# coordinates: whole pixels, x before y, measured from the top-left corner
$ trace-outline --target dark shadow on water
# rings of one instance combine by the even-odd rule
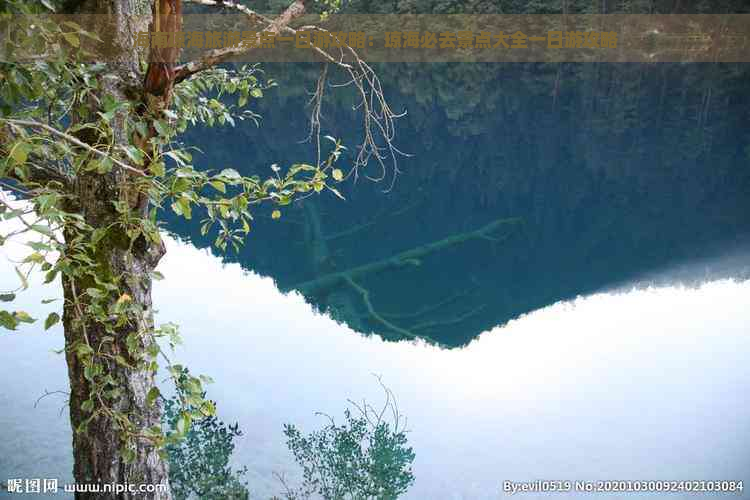
[[[282,290],[301,289],[306,299],[362,333],[376,333],[390,340],[420,336],[447,346],[462,346],[483,331],[545,305],[623,283],[676,265],[686,265],[749,246],[750,240],[750,112],[747,65],[627,64],[555,65],[393,64],[380,68],[393,108],[409,112],[398,124],[397,144],[413,157],[400,159],[401,173],[391,191],[384,193],[390,182],[348,181],[340,186],[346,202],[327,193],[284,208],[281,220],[271,221],[270,209],[259,212],[245,248],[223,258],[273,278]],[[305,100],[317,77],[317,66],[267,66],[266,71],[282,84],[255,105],[264,118],[261,128],[242,123],[237,129],[195,130],[190,138],[206,153],[200,160],[209,168],[232,167],[249,174],[270,175],[272,163],[315,162],[311,144],[298,142],[307,136]],[[339,137],[352,149],[360,133],[351,95],[335,94],[324,110],[323,132]],[[169,230],[203,248],[213,240],[199,235],[198,226],[170,219]]]

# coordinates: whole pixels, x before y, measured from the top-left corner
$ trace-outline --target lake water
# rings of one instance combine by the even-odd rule
[[[408,417],[409,438],[416,451],[415,472],[418,480],[406,498],[499,498],[502,480],[567,479],[750,479],[750,409],[746,395],[750,380],[746,357],[750,354],[750,281],[717,280],[694,287],[671,286],[597,294],[549,306],[487,332],[463,349],[445,350],[424,344],[385,342],[376,337],[364,337],[314,311],[298,295],[281,295],[270,280],[248,274],[184,243],[172,241],[162,269],[167,279],[156,286],[155,297],[161,321],[180,321],[186,342],[177,355],[197,373],[209,373],[216,381],[209,389],[226,421],[239,421],[245,432],[236,449],[236,463],[247,465],[253,498],[265,498],[280,489],[273,472],[295,473],[283,441],[282,423],[294,422],[311,431],[323,423],[316,410],[339,416],[348,398],[382,402],[374,372],[397,394],[401,411]],[[71,477],[70,434],[66,411],[59,415],[62,397],[50,396],[33,406],[44,390],[66,390],[65,360],[49,350],[63,346],[59,329],[43,334],[31,327],[27,333],[0,336],[1,407],[0,473],[5,477]],[[3,268],[3,280],[12,278],[8,268]]]
[[[221,256],[208,250],[195,225],[168,216],[168,252],[160,268],[166,278],[154,286],[157,321],[180,323],[185,342],[174,357],[217,381],[208,388],[223,421],[238,421],[244,432],[235,451],[236,465],[247,465],[252,498],[266,498],[282,489],[272,473],[296,474],[281,431],[287,421],[310,431],[326,423],[315,411],[341,416],[348,398],[378,403],[383,399],[375,374],[396,394],[416,455],[410,499],[504,499],[503,480],[743,479],[750,499],[750,369],[750,163],[747,69],[739,65],[663,65],[565,65],[559,75],[543,65],[405,65],[390,79],[394,104],[410,110],[399,133],[401,147],[415,156],[401,160],[402,174],[388,194],[381,183],[344,184],[345,202],[328,195],[285,208],[280,222],[260,211],[247,246],[240,253]],[[63,396],[51,395],[34,404],[45,391],[66,391],[65,359],[50,350],[62,347],[62,331],[34,326],[0,336],[0,476],[71,479],[70,431]],[[310,145],[296,143],[304,135],[303,107],[305,84],[315,80],[309,67],[301,67],[301,80],[278,71],[297,86],[281,87],[257,108],[265,116],[263,128],[242,127],[232,132],[194,132],[207,168],[234,166],[246,173],[269,173],[268,164],[310,157]],[[301,285],[337,272],[346,272],[457,236],[459,242],[425,253],[406,266],[361,275],[358,283],[369,291],[377,316],[367,311],[358,290],[343,285],[324,293]],[[351,142],[351,110],[345,99],[332,103],[325,126]],[[58,289],[31,289],[20,300],[38,318],[55,307],[37,305]],[[485,225],[508,218],[520,219],[485,238],[464,238]],[[0,283],[11,283],[15,272],[3,259]],[[483,82],[472,90],[455,82]],[[405,330],[429,340],[407,340]],[[549,93],[560,76],[559,95]],[[702,496],[673,494],[670,499]]]

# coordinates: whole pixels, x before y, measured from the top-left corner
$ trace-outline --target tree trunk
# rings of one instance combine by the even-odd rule
[[[154,342],[153,333],[152,286],[150,274],[164,253],[163,245],[147,241],[142,235],[132,243],[123,228],[110,226],[118,217],[113,201],[125,202],[142,217],[146,217],[148,206],[132,194],[132,173],[117,167],[107,174],[81,173],[74,186],[76,202],[68,209],[82,215],[92,228],[109,228],[92,258],[94,265],[84,263],[63,281],[65,301],[63,320],[70,387],[70,415],[73,432],[74,476],[76,483],[98,485],[99,490],[77,491],[75,499],[172,499],[168,481],[168,467],[150,440],[144,437],[133,439],[130,458],[123,455],[123,432],[107,411],[125,415],[138,434],[161,423],[160,404],[147,405],[147,394],[155,385],[155,375],[140,358]],[[83,27],[106,37],[108,70],[101,79],[101,97],[108,94],[118,101],[134,100],[133,93],[143,86],[143,74],[139,68],[137,51],[133,39],[136,31],[147,31],[149,4],[148,0],[86,0],[73,3],[76,13],[98,14],[82,21]],[[118,294],[127,294],[134,307],[127,314],[127,321],[107,331],[104,325],[83,313],[89,297],[85,290],[96,286],[95,275],[106,280],[118,280]],[[121,112],[111,122],[115,145],[129,144],[124,125],[127,112],[138,112],[133,109]],[[98,354],[93,358],[102,369],[95,378],[86,369],[86,356],[80,356],[76,349],[86,344]],[[81,235],[72,227],[65,230],[66,243],[71,244]],[[82,407],[97,392],[93,402],[94,412]],[[102,398],[103,392],[114,388],[118,391]],[[139,485],[145,485],[152,491],[139,491]],[[109,385],[101,389],[102,380],[109,380]],[[163,490],[154,492],[158,484]],[[113,488],[106,485],[121,485]]]
[[[136,439],[132,461],[126,460],[122,453],[122,432],[107,413],[99,415],[90,420],[91,412],[81,408],[84,403],[96,389],[93,382],[86,377],[85,366],[76,352],[76,346],[82,343],[89,345],[96,351],[113,357],[122,356],[130,367],[121,364],[111,358],[96,357],[103,370],[99,379],[111,376],[120,392],[119,396],[106,402],[108,407],[127,416],[139,432],[160,424],[161,409],[158,403],[151,406],[146,401],[149,390],[156,384],[152,370],[136,367],[137,361],[130,356],[126,340],[131,333],[137,332],[137,350],[143,353],[154,340],[150,332],[153,326],[150,273],[163,253],[163,248],[155,248],[139,240],[132,251],[116,242],[126,239],[116,236],[107,238],[102,250],[96,255],[97,273],[122,276],[121,290],[128,294],[142,312],[128,319],[131,326],[117,328],[114,342],[109,342],[104,338],[110,335],[103,326],[89,320],[78,321],[82,315],[76,305],[77,301],[86,302],[83,293],[92,283],[89,277],[65,279],[63,283],[66,306],[63,317],[70,388],[70,415],[73,432],[74,476],[76,483],[101,485],[101,492],[77,492],[75,499],[172,499],[168,484],[168,467],[149,439]],[[104,179],[99,183],[93,182],[82,189],[81,195],[90,194],[82,211],[92,225],[99,226],[99,221],[91,220],[91,213],[104,207],[107,199],[100,194],[116,195],[116,188]],[[141,493],[137,491],[103,491],[104,485],[165,485],[166,490]],[[74,238],[75,233],[66,231],[66,238]],[[101,401],[95,401],[95,408],[99,407]]]

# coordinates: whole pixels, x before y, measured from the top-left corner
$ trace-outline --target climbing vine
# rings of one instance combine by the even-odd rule
[[[65,314],[53,312],[42,321],[47,330],[62,320],[83,334],[65,345],[67,360],[82,365],[88,396],[75,410],[85,413],[75,432],[85,433],[91,421],[104,417],[119,431],[121,456],[127,463],[136,459],[136,440],[147,440],[160,449],[184,439],[193,421],[215,413],[214,403],[204,398],[207,378],[188,375],[183,367],[170,361],[171,349],[180,342],[179,328],[171,323],[152,327],[147,306],[135,298],[141,277],[116,267],[105,257],[115,248],[127,259],[149,248],[163,248],[160,220],[165,210],[187,219],[199,219],[202,234],[215,234],[214,244],[221,250],[238,249],[252,229],[254,214],[265,209],[277,220],[284,206],[299,198],[327,191],[341,196],[334,185],[346,176],[335,165],[345,147],[332,137],[324,160],[314,164],[270,165],[267,176],[243,176],[235,168],[211,169],[194,164],[192,150],[179,142],[178,135],[191,126],[232,126],[239,121],[260,119],[248,106],[276,84],[254,66],[209,69],[191,76],[173,89],[172,105],[167,109],[147,105],[134,88],[128,99],[115,99],[107,89],[112,83],[105,64],[86,63],[85,39],[98,40],[97,36],[71,21],[58,25],[38,17],[50,5],[11,1],[0,19],[15,25],[3,48],[25,62],[0,62],[0,246],[16,241],[29,250],[16,267],[18,285],[0,292],[0,327],[11,330],[36,321],[29,313],[11,308],[16,296],[28,288],[33,273],[42,272],[44,284],[63,280]],[[163,368],[176,386],[180,408],[174,409],[175,431],[167,434],[157,425],[145,429],[120,402],[128,382],[118,375],[113,366],[157,374]],[[96,183],[101,178],[115,178],[117,187],[106,214],[81,215],[81,183]],[[162,398],[156,385],[146,395],[146,403],[152,407]],[[159,272],[145,269],[151,279],[161,279]],[[54,60],[33,55],[56,54]],[[60,301],[57,296],[43,302]]]

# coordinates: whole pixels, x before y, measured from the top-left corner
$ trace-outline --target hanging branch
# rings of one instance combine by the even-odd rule
[[[407,155],[395,146],[395,121],[407,112],[395,113],[386,100],[381,82],[376,72],[348,45],[343,42],[335,53],[313,45],[309,48],[320,56],[324,63],[317,86],[310,101],[313,105],[310,118],[311,134],[314,138],[320,155],[320,129],[321,105],[328,76],[327,69],[328,63],[346,72],[347,78],[343,83],[329,84],[332,88],[353,87],[360,101],[353,107],[362,113],[362,139],[357,149],[357,154],[347,175],[358,179],[360,168],[364,168],[373,158],[380,167],[380,173],[374,176],[365,174],[366,178],[378,182],[388,177],[387,162],[392,164],[393,174],[391,182],[386,192],[391,190],[400,171],[398,167],[398,157]],[[305,11],[304,0],[297,0],[275,19],[270,19],[236,2],[208,0],[184,0],[192,3],[209,6],[215,6],[237,10],[246,16],[252,24],[266,24],[264,31],[276,35],[283,33],[294,36],[303,31],[318,31],[331,36],[336,35],[315,25],[308,25],[295,29],[288,26],[293,20],[303,15]],[[175,70],[175,85],[199,72],[252,51],[256,47],[238,46],[212,50],[198,60],[178,66]]]

